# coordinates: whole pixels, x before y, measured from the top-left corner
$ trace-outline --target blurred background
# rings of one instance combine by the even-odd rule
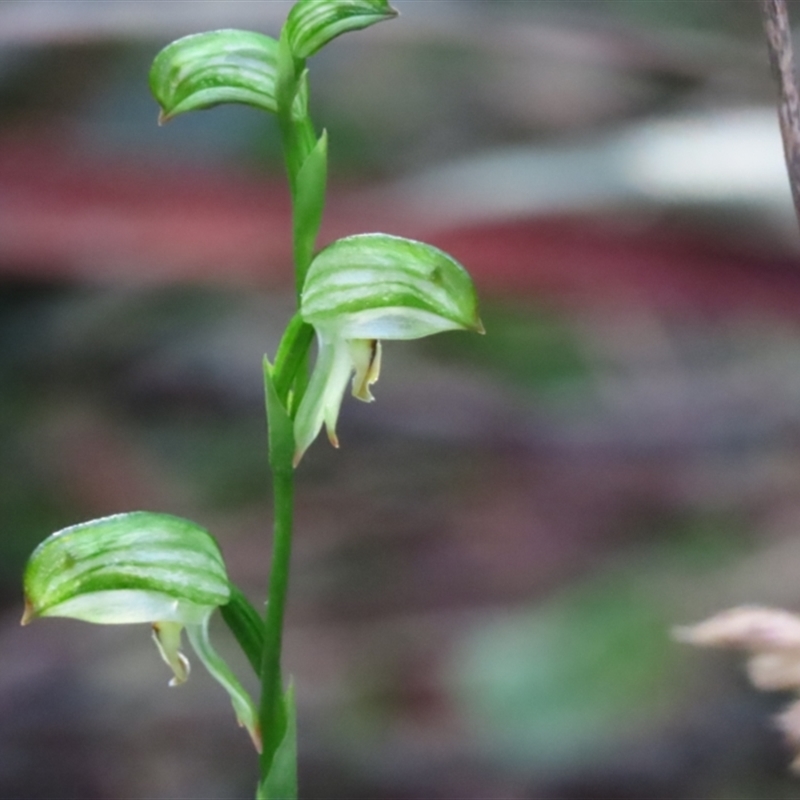
[[[378,230],[425,239],[459,257],[478,283],[487,335],[448,334],[413,343],[388,343],[374,405],[344,401],[338,452],[319,441],[298,470],[298,520],[285,655],[298,693],[302,798],[360,800],[724,800],[797,797],[786,749],[770,718],[787,700],[750,689],[739,657],[687,649],[670,639],[670,629],[743,602],[800,608],[800,248],[783,159],[758,3],[738,0],[395,0],[401,19],[336,41],[311,62],[313,117],[330,134],[331,182],[321,244],[348,233]],[[292,310],[288,201],[274,120],[250,108],[221,107],[158,127],[146,75],[156,51],[179,35],[221,27],[253,28],[276,36],[290,4],[281,0],[4,0],[0,13],[0,798],[247,798],[256,782],[254,758],[222,691],[197,668],[187,686],[171,690],[146,626],[112,629],[50,619],[21,630],[21,570],[30,551],[50,532],[88,518],[137,508],[189,516],[218,536],[233,578],[257,604],[264,599],[271,511],[259,360],[272,353]],[[216,638],[244,677],[248,670],[220,625]]]

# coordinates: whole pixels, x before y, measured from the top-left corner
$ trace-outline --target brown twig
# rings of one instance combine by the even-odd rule
[[[796,213],[800,224],[800,99],[795,78],[793,53],[787,6],[785,0],[760,0],[772,68],[778,83],[779,95],[779,117],[785,156]]]

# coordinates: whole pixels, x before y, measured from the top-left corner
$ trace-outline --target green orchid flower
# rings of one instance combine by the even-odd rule
[[[257,712],[251,698],[211,645],[207,631],[213,611],[231,601],[231,589],[220,550],[212,536],[194,523],[174,516],[135,511],[91,521],[56,532],[39,545],[29,559],[24,576],[25,606],[22,625],[40,617],[65,617],[101,624],[150,623],[159,653],[173,673],[172,687],[187,681],[190,663],[181,650],[181,635],[184,629],[198,657],[229,695],[239,723],[247,729],[257,750],[261,752],[261,737]]]
[[[320,252],[310,264],[301,295],[300,316],[315,329],[318,345],[318,356],[309,384],[297,411],[294,424],[295,467],[325,424],[331,444],[338,448],[336,425],[344,393],[352,375],[352,395],[366,403],[374,400],[370,388],[379,377],[381,361],[381,340],[410,340],[449,330],[485,331],[478,316],[477,297],[471,278],[461,265],[447,254],[427,244],[384,234],[365,234],[340,239]]]

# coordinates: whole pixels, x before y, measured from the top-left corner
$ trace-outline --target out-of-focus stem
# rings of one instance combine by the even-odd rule
[[[778,109],[785,156],[796,213],[800,224],[800,99],[795,78],[793,52],[788,12],[785,0],[760,0],[771,65],[778,84],[779,96],[779,105]]]

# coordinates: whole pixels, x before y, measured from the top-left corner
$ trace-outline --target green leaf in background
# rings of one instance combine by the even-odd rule
[[[189,521],[170,515],[133,511],[76,525],[53,534],[40,544],[29,559],[24,576],[26,608],[24,622],[43,616],[70,617],[100,624],[119,624],[145,622],[178,622],[183,624],[199,622],[213,609],[228,602],[230,590],[222,555],[215,541],[204,529]]]
[[[536,403],[551,405],[561,415],[575,414],[576,403],[592,397],[598,386],[589,349],[582,340],[580,328],[566,310],[555,308],[551,304],[523,299],[515,301],[505,297],[502,302],[481,303],[481,317],[492,335],[485,337],[439,337],[426,341],[425,348],[433,357],[466,363],[483,369],[521,388],[536,391]],[[579,413],[585,413],[581,405]]]
[[[150,71],[150,88],[161,109],[159,121],[164,122],[188,111],[203,109],[225,103],[239,103],[253,106],[273,113],[278,112],[275,91],[278,42],[274,39],[259,33],[229,29],[186,36],[165,47],[156,57]]]
[[[285,26],[292,52],[296,59],[305,59],[313,55],[334,38],[346,32],[363,29],[377,23],[397,16],[397,11],[390,6],[387,0],[299,0],[290,11]]]
[[[669,640],[670,614],[637,578],[616,570],[567,590],[542,606],[513,613],[478,625],[454,658],[449,682],[460,706],[495,754],[507,762],[562,764],[581,761],[602,746],[618,745],[650,717],[671,708],[680,684],[674,671],[680,655]]]
[[[256,800],[296,800],[298,791],[297,786],[297,752],[296,713],[294,693],[294,688],[292,684],[282,696],[286,725],[281,741],[275,752],[269,772],[258,788]]]

